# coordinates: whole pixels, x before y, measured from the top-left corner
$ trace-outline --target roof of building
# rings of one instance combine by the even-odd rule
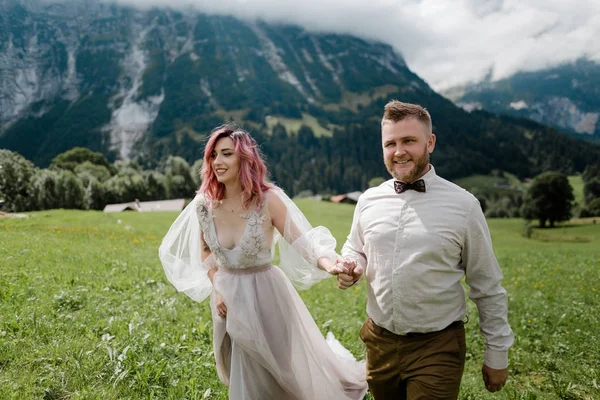
[[[337,203],[344,202],[357,203],[359,198],[362,193],[363,192],[357,191],[348,193],[332,196],[331,195],[330,201],[333,202]]]
[[[120,212],[128,210],[132,211],[147,212],[179,211],[183,210],[186,202],[185,199],[175,199],[173,200],[150,201],[144,202],[132,202],[106,205],[103,211],[106,212]]]

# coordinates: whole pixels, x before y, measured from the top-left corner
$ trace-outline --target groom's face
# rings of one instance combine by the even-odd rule
[[[424,175],[429,169],[429,154],[434,150],[436,138],[434,134],[429,133],[425,125],[415,118],[410,118],[395,122],[388,120],[384,120],[382,127],[382,136],[383,156],[385,165],[389,173],[396,179],[401,181],[410,183]]]

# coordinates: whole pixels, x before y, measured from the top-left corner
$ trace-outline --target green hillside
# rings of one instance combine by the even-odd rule
[[[584,184],[581,175],[577,175],[573,176],[568,177],[570,185],[573,187],[573,191],[575,199],[575,202],[581,205],[584,204],[584,194],[583,190]]]

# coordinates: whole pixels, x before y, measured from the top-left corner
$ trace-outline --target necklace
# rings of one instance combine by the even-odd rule
[[[241,218],[246,219],[248,219],[251,213],[242,213],[238,212],[235,208],[233,208],[226,206],[223,205],[223,200],[220,200],[219,203],[222,206],[227,210]],[[244,209],[243,205],[242,204],[241,208]]]

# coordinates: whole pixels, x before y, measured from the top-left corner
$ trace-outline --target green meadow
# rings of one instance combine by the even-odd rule
[[[218,381],[214,365],[211,342],[212,330],[208,302],[199,304],[179,293],[167,282],[157,256],[157,247],[177,213],[136,213],[104,214],[100,212],[57,210],[31,213],[27,219],[0,218],[0,399],[189,399],[227,399],[227,389]],[[533,230],[530,238],[524,237],[524,221],[515,219],[489,220],[497,256],[504,273],[504,284],[509,294],[510,320],[516,339],[510,354],[510,379],[501,393],[491,394],[485,391],[480,375],[484,344],[478,329],[476,307],[469,301],[468,345],[467,362],[460,399],[600,399],[600,225],[590,220],[572,221],[555,229]],[[366,290],[362,284],[345,292],[338,290],[332,277],[301,293],[317,323],[325,334],[329,329],[359,358],[364,358],[364,347],[357,335],[365,316]],[[302,200],[298,203],[312,223],[329,227],[341,246],[351,224],[352,206]]]

